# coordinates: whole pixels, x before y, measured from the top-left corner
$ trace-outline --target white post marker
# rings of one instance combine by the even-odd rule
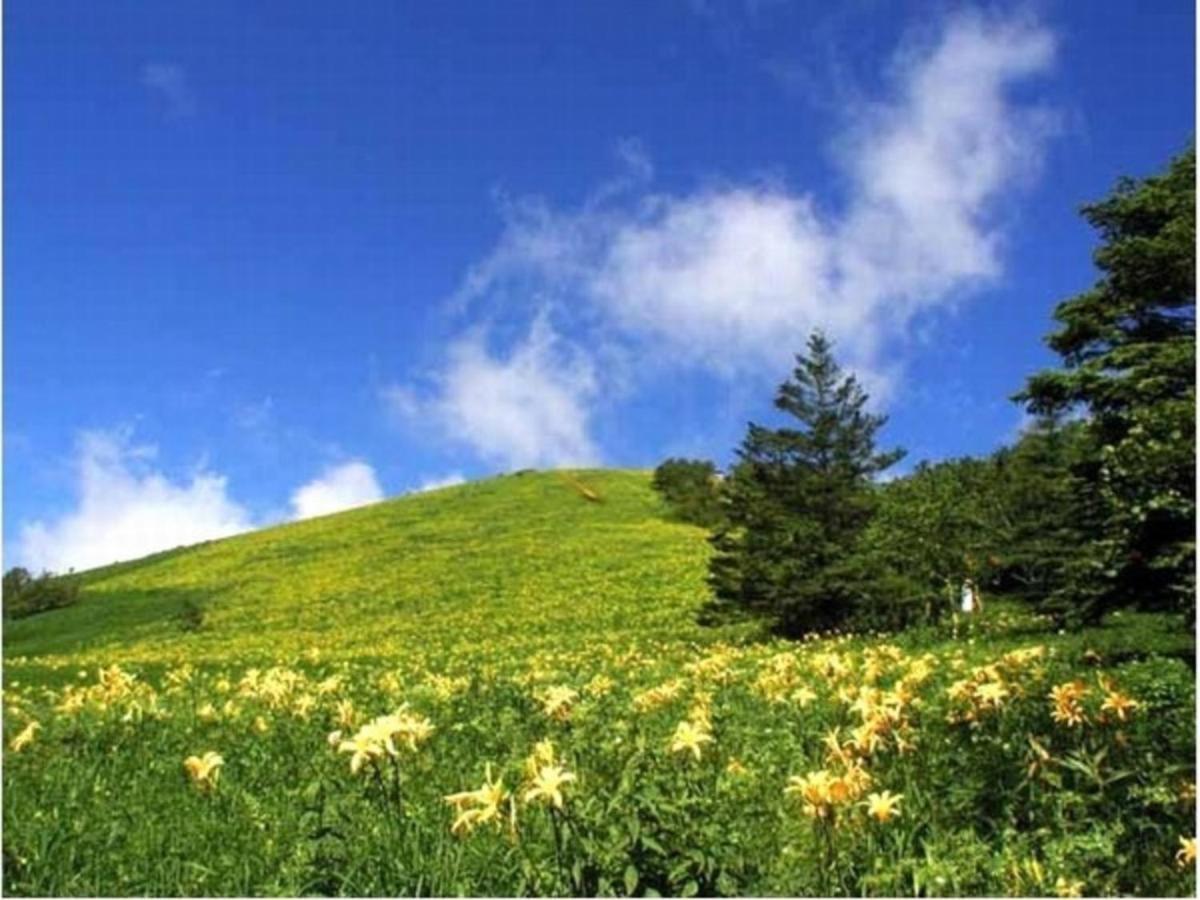
[[[970,578],[963,582],[961,593],[961,611],[967,613],[972,613],[976,611],[978,607],[977,594],[974,583]]]

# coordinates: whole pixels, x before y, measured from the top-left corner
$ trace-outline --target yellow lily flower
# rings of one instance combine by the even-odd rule
[[[368,761],[382,756],[385,751],[383,746],[374,735],[363,729],[347,740],[343,740],[337,748],[339,753],[351,753],[350,768],[352,774],[357,774],[363,765]]]
[[[1109,690],[1101,706],[1101,711],[1110,711],[1122,722],[1126,721],[1129,713],[1140,705],[1137,701],[1115,690]]]
[[[564,801],[561,791],[562,786],[577,779],[574,774],[557,765],[542,767],[534,778],[531,786],[524,795],[525,803],[541,799],[553,804],[557,809],[562,809]]]
[[[988,681],[978,686],[975,691],[975,695],[980,704],[996,708],[1001,706],[1003,700],[1009,696],[1009,692],[1002,682],[994,681]]]
[[[1180,868],[1184,868],[1194,865],[1197,856],[1196,841],[1195,837],[1190,838],[1180,837],[1179,841],[1181,849],[1176,854],[1176,860],[1177,864]]]
[[[868,796],[866,803],[868,814],[881,823],[885,823],[900,815],[898,805],[903,796],[902,794],[892,795],[890,791],[886,790],[881,793],[873,793]]]
[[[40,722],[32,721],[10,742],[10,751],[14,753],[20,752],[33,741],[34,736],[37,730],[41,728]]]
[[[671,752],[691,752],[697,761],[701,759],[701,746],[705,743],[713,742],[713,737],[704,729],[694,724],[690,721],[685,720],[678,725],[670,745]]]
[[[483,786],[474,791],[468,791],[447,795],[444,800],[456,808],[459,814],[451,827],[452,834],[470,833],[476,826],[500,819],[500,806],[509,795],[500,779],[492,780],[490,762],[485,767],[485,781]]]
[[[1070,880],[1060,876],[1056,879],[1055,889],[1057,896],[1064,898],[1072,898],[1081,897],[1084,887],[1084,882],[1080,880]]]
[[[202,757],[190,756],[184,762],[184,767],[194,786],[200,791],[210,791],[215,789],[218,780],[220,767],[224,764],[223,758],[217,753],[213,751],[205,752]]]

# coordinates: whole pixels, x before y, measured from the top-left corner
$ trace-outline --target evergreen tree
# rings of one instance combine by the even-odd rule
[[[864,591],[860,605],[869,609],[873,624],[893,628],[921,622],[930,623],[959,608],[962,586],[968,579],[980,586],[989,585],[1006,535],[1004,493],[995,462],[985,459],[963,458],[933,464],[922,463],[910,474],[880,487],[876,512],[863,535],[854,561],[877,589]]]
[[[866,412],[867,395],[853,376],[843,376],[827,339],[817,331],[809,338],[806,356],[798,355],[794,375],[779,388],[774,406],[799,422],[802,427],[772,429],[751,423],[723,492],[726,523],[714,534],[710,579],[719,606],[763,614],[773,619],[783,632],[793,635],[840,624],[852,614],[850,586],[836,576],[837,568],[849,558],[872,512],[872,478],[902,457],[902,451],[880,453],[875,450],[875,435],[886,419]]]
[[[993,578],[996,589],[1015,594],[1064,619],[1072,604],[1066,598],[1072,580],[1071,570],[1079,548],[1099,525],[1097,498],[1089,483],[1074,473],[1094,453],[1086,425],[1078,421],[1063,424],[1050,417],[1038,420],[1014,445],[997,451],[992,458],[1002,511],[994,537],[996,562]]]
[[[1083,620],[1096,620],[1114,606],[1129,603],[1194,612],[1195,454],[1195,157],[1193,148],[1172,162],[1166,173],[1140,181],[1123,179],[1110,197],[1083,210],[1085,217],[1099,231],[1103,242],[1094,259],[1103,276],[1092,289],[1059,304],[1054,315],[1060,326],[1047,341],[1063,358],[1064,368],[1035,374],[1019,396],[1034,413],[1054,414],[1083,407],[1095,452],[1075,469],[1099,504],[1097,531],[1070,563],[1071,583],[1064,591]]]
[[[677,519],[708,528],[714,527],[719,521],[721,514],[718,491],[719,478],[716,467],[711,461],[675,458],[670,458],[659,465],[653,474],[652,486],[663,498]]]

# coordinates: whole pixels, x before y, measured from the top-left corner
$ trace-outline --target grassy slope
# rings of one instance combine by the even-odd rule
[[[1195,665],[1191,632],[1170,616],[1121,614],[1101,628],[1061,636],[1023,608],[993,600],[981,617],[897,635],[719,645],[731,631],[695,627],[693,612],[704,596],[704,533],[666,520],[644,473],[605,471],[577,475],[604,500],[590,503],[560,472],[509,476],[251,534],[88,573],[81,605],[16,623],[5,632],[3,891],[8,895],[496,895],[714,892],[735,895],[1043,895],[1068,876],[1093,894],[1195,895],[1194,877],[1174,864],[1180,837],[1194,833],[1193,810],[1175,799],[1181,782],[1195,779],[1193,673],[1170,654]],[[903,795],[901,819],[876,829],[859,806],[839,814],[857,821],[823,846],[795,798],[785,793],[788,778],[834,765],[826,751],[829,729],[859,725],[850,700],[892,683],[904,671],[916,693],[905,716],[916,750],[880,748],[867,756],[873,787]],[[567,784],[568,851],[585,876],[560,865],[554,820],[528,797],[520,802],[519,842],[492,826],[455,838],[447,795],[474,788],[492,771],[520,798],[529,751],[547,737],[577,780]],[[402,803],[384,781],[352,776],[347,755],[329,750],[327,733],[356,727],[403,704],[429,718],[435,729],[428,744],[399,758]],[[1035,661],[1003,672],[1010,696],[975,725],[951,724],[951,684],[970,675],[999,679],[1001,653],[1037,644]],[[1129,772],[1100,791],[1080,768],[1060,767],[1061,790],[1020,782],[1031,761],[1030,736],[1061,760],[1106,759],[1104,773]],[[1089,726],[1064,728],[1050,719],[1049,687],[1076,679],[1088,686]],[[1120,733],[1099,721],[1102,673],[1143,704]],[[190,788],[180,768],[185,757],[211,750],[225,758],[219,790],[209,795]],[[671,749],[679,723],[702,708],[714,731],[699,761]],[[189,598],[207,608],[203,630],[184,632],[178,611]],[[544,710],[550,690],[577,691],[565,722]],[[1048,874],[1036,884],[1017,870],[1032,859]],[[12,743],[34,721],[42,727],[27,748]],[[134,679],[95,668],[127,661]]]
[[[694,635],[693,611],[703,599],[706,543],[700,530],[668,521],[645,472],[607,470],[567,473],[529,473],[499,477],[157,555],[88,572],[79,605],[15,622],[4,629],[4,656],[71,656],[73,661],[276,658],[318,648],[324,656],[374,656],[419,650],[550,646],[564,630],[592,632],[599,640]],[[194,633],[183,629],[180,613],[189,601],[204,608],[204,626]],[[580,494],[578,483],[595,491],[602,500],[594,503]]]

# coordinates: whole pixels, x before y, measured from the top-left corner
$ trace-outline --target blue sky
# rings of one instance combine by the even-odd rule
[[[1091,284],[1094,237],[1076,210],[1107,193],[1118,176],[1154,173],[1194,135],[1194,9],[1188,1],[1001,4],[675,0],[651,3],[148,3],[9,0],[4,9],[4,564],[77,568],[498,471],[575,464],[651,466],[669,454],[728,459],[748,420],[773,421],[770,398],[811,327],[824,327],[891,419],[884,437],[917,460],[991,451],[1017,434],[1021,412],[1007,400],[1029,372],[1055,361],[1042,344],[1055,303]]]

